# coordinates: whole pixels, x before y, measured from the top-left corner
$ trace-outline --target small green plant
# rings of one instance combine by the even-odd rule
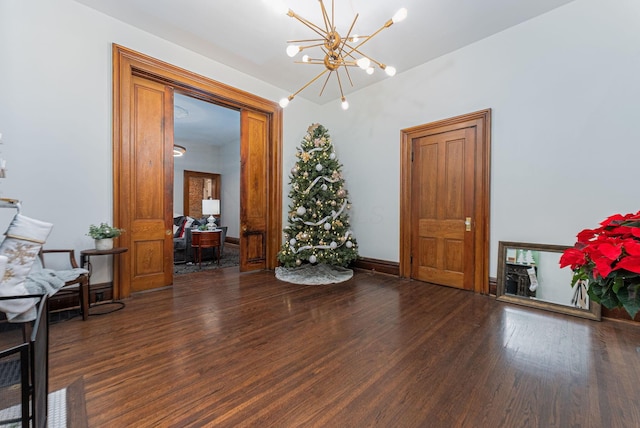
[[[101,239],[112,238],[120,236],[124,229],[120,229],[115,227],[110,226],[108,223],[100,223],[99,226],[93,224],[89,226],[89,231],[87,235],[94,239]]]

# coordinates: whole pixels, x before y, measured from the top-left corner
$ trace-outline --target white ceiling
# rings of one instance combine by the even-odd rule
[[[219,106],[215,104],[202,101],[179,93],[174,93],[174,143],[184,146],[188,149],[194,145],[211,145],[220,146],[231,143],[238,144],[240,136],[240,113],[235,110]]]
[[[280,1],[301,16],[316,24],[321,24],[320,2],[315,0],[74,0],[92,8],[283,89],[283,97],[295,92],[323,69],[321,65],[296,64],[285,53],[287,40],[316,37],[314,33],[297,21],[274,11],[272,3]],[[370,34],[379,28],[402,6],[408,9],[407,20],[391,26],[362,47],[362,51],[378,61],[395,67],[400,73],[565,4],[574,0],[335,0],[336,27],[339,34],[345,35],[356,13],[359,15],[354,34]],[[298,95],[320,105],[339,98],[338,86],[333,77],[321,99],[319,95],[322,79]],[[358,69],[352,69],[353,88],[343,79],[345,94],[388,77],[378,69],[371,77]],[[323,0],[330,14],[332,0]]]
[[[278,1],[315,24],[322,24],[320,2],[314,0],[74,0],[108,15],[283,89],[283,98],[295,92],[324,69],[321,65],[295,64],[286,54],[287,41],[318,37],[299,22],[275,11],[272,5]],[[335,0],[335,22],[338,33],[345,36],[355,16],[359,16],[352,34],[371,34],[383,25],[401,6],[408,9],[407,19],[386,29],[361,48],[362,52],[382,63],[394,66],[400,73],[568,3],[574,0]],[[175,105],[187,111],[187,117],[176,117],[174,127],[176,144],[211,144],[220,145],[239,140],[239,113],[176,93]],[[322,78],[298,95],[319,104],[335,101],[340,96],[337,84],[333,76],[321,98],[319,93],[323,83]],[[344,77],[342,83],[345,94],[387,78],[379,68],[371,77],[357,68],[351,70],[352,88]],[[323,0],[330,15],[332,0]]]

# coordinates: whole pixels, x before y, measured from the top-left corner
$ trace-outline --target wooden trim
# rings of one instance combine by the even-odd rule
[[[121,206],[120,199],[127,190],[123,188],[119,172],[123,166],[122,161],[129,148],[122,145],[129,139],[123,137],[123,132],[129,129],[129,120],[123,112],[124,107],[130,100],[131,80],[133,76],[139,76],[171,86],[176,91],[195,98],[237,110],[246,109],[261,112],[269,117],[269,181],[267,185],[268,191],[267,257],[266,264],[268,269],[274,269],[277,265],[277,253],[281,245],[282,199],[282,108],[276,103],[159,60],[113,43],[113,188],[114,224],[126,228],[130,221],[126,207]],[[118,274],[114,274],[114,298],[128,297],[131,291],[128,279],[131,266],[127,257],[123,257]],[[125,241],[116,243],[121,246],[128,246],[124,234]]]
[[[355,268],[368,270],[392,275],[399,276],[399,263],[377,259],[371,258],[366,258],[362,257],[353,262],[352,267]]]
[[[480,166],[481,170],[476,177],[475,202],[475,216],[474,220],[476,237],[475,250],[475,258],[476,262],[474,278],[474,291],[478,293],[489,294],[489,219],[490,197],[490,150],[491,108],[475,112],[401,130],[400,146],[400,156],[401,160],[400,173],[400,252],[399,275],[406,278],[411,277],[411,203],[412,143],[413,139],[439,132],[446,132],[473,126],[477,127],[478,150],[476,152],[476,165]]]

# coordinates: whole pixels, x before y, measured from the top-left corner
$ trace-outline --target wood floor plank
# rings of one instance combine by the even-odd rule
[[[127,307],[114,313],[52,324],[50,331],[50,389],[56,389],[83,378],[88,427],[235,427],[239,426],[310,427],[476,427],[480,426],[513,427],[621,427],[640,426],[640,351],[640,327],[613,321],[596,322],[502,303],[488,296],[359,270],[350,281],[335,285],[305,286],[280,282],[269,272],[239,273],[235,267],[175,277],[174,287],[137,294],[125,301]]]

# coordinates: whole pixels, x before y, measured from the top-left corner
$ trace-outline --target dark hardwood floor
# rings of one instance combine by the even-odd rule
[[[136,295],[126,301],[126,308],[111,314],[61,322],[50,326],[50,390],[55,390],[83,378],[89,427],[208,427],[212,426],[317,427],[640,427],[640,327],[616,321],[596,322],[497,302],[495,298],[358,270],[353,279],[340,285],[302,286],[277,281],[272,272],[238,274],[237,267],[175,277],[174,287]]]

